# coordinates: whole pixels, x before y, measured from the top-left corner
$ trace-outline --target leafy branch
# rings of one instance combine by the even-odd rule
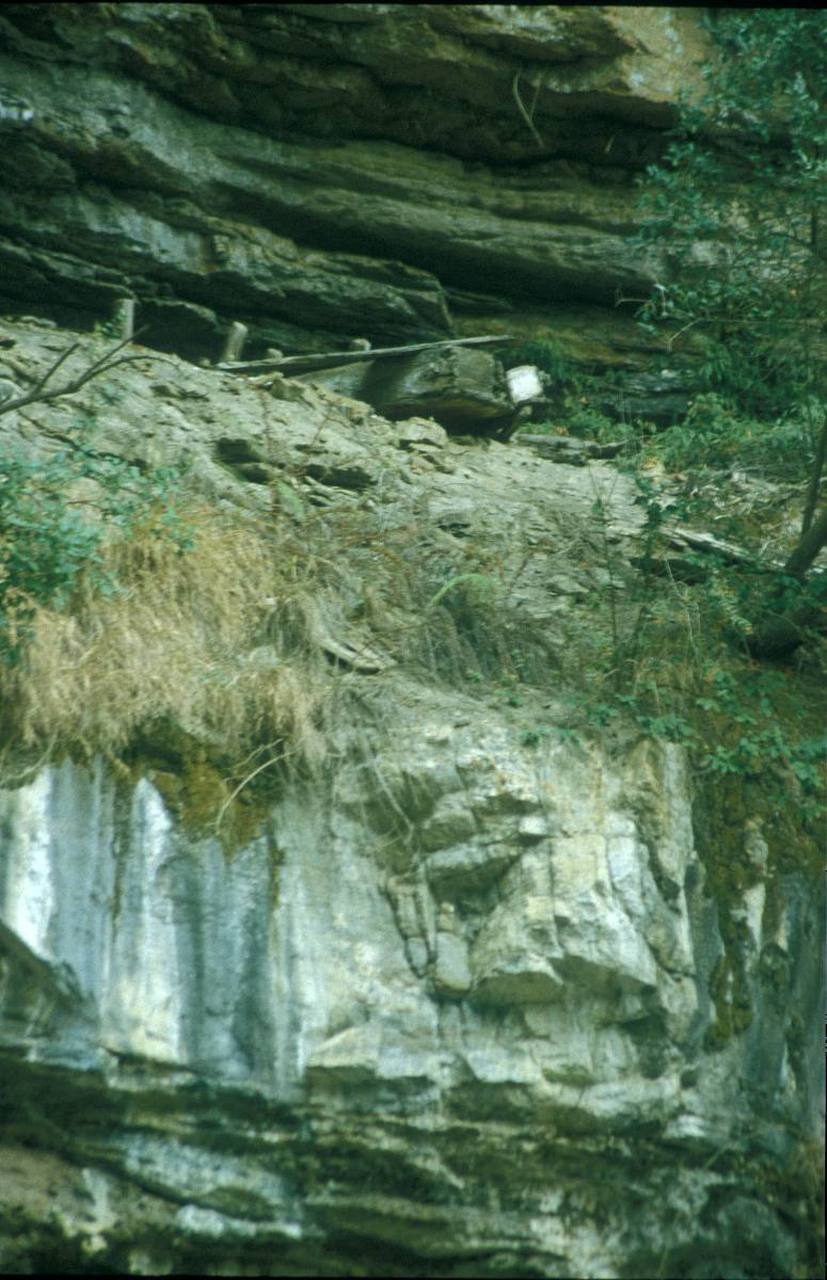
[[[648,299],[618,299],[641,304],[638,319],[651,334],[663,326],[674,330],[666,340],[669,351],[692,331],[705,352],[701,370],[709,387],[755,418],[783,421],[793,407],[807,421],[812,452],[798,542],[777,577],[757,600],[748,647],[755,656],[773,656],[795,649],[807,627],[824,625],[822,582],[804,583],[827,539],[827,508],[818,505],[827,459],[827,368],[824,311],[827,294],[820,230],[827,207],[827,52],[819,13],[807,10],[727,9],[709,19],[722,56],[706,65],[706,92],[700,104],[683,103],[664,161],[650,167],[644,205],[649,215],[639,236],[639,248],[661,247],[666,258],[661,279]]]

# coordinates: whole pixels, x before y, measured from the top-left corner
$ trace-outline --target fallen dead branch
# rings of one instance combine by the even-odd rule
[[[3,400],[0,404],[0,416],[34,403],[46,403],[74,393],[93,379],[124,364],[147,360],[166,360],[170,362],[168,357],[146,351],[139,354],[117,355],[121,350],[132,342],[132,338],[125,338],[109,351],[82,371],[79,375],[68,382],[48,390],[47,384],[65,362],[81,345],[78,340],[59,355],[34,386],[26,393]]]
[[[360,363],[372,360],[419,353],[425,351],[464,346],[503,345],[514,341],[513,335],[489,335],[467,338],[458,338],[401,346],[302,355],[241,362],[219,362],[214,366],[216,370],[236,373],[276,371],[284,373],[298,373],[315,371],[332,365]]]

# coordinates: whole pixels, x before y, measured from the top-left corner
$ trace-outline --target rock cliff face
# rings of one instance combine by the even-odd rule
[[[192,677],[184,664],[157,669],[152,646],[170,617],[118,632],[108,673],[87,658],[100,635],[72,636],[34,693],[48,707],[50,682],[75,681],[56,749],[44,729],[3,745],[0,803],[0,1268],[11,1271],[324,1275],[751,1278],[813,1275],[817,1252],[810,1163],[821,1131],[822,886],[776,813],[734,792],[710,807],[681,747],[632,737],[590,743],[567,730],[563,703],[608,583],[618,608],[640,547],[643,514],[632,483],[601,460],[568,467],[517,443],[456,441],[429,419],[384,420],[363,403],[276,373],[265,385],[187,362],[216,354],[231,319],[250,325],[252,355],[274,342],[289,353],[497,330],[555,329],[577,357],[640,370],[650,357],[613,295],[645,286],[660,265],[631,258],[636,172],[659,148],[675,95],[707,48],[694,11],[603,6],[165,5],[6,5],[0,14],[0,111],[8,179],[0,194],[1,393],[34,383],[76,337],[75,372],[107,350],[102,337],[61,332],[107,319],[116,298],[137,297],[148,344],[172,353],[165,363],[133,360],[69,398],[1,418],[7,441],[26,456],[44,456],[93,420],[95,455],[129,460],[144,474],[186,460],[188,492],[215,514],[286,528],[298,559],[262,572],[260,624],[192,678],[207,699],[175,712],[175,683]],[[323,724],[326,754],[257,793],[278,744],[225,780],[229,721],[209,717],[209,696],[250,684],[261,703],[293,661],[292,629],[301,631],[334,710]],[[129,699],[141,642],[152,713],[104,750],[89,752],[106,700]],[[277,594],[301,574],[304,551],[325,567],[304,619],[282,619]],[[456,607],[434,676],[411,637],[446,599]],[[209,633],[208,582],[173,604]],[[250,561],[220,568],[240,603]],[[527,674],[519,697],[499,675],[518,658]],[[424,585],[416,599],[393,592],[418,574]]]
[[[557,746],[530,754],[502,723],[436,697],[420,697],[399,720],[400,754],[384,752],[376,768],[418,790],[421,818],[407,856],[389,868],[376,824],[355,815],[380,808],[376,779],[343,773],[340,797],[291,796],[274,810],[267,832],[228,863],[216,842],[193,840],[175,826],[153,785],[119,786],[106,771],[65,765],[2,797],[5,1090],[7,1137],[3,1145],[4,1269],[111,1268],[119,1271],[299,1274],[682,1276],[803,1275],[802,1244],[784,1197],[796,1129],[810,1123],[817,1103],[817,908],[797,877],[769,886],[779,911],[768,929],[763,877],[742,902],[747,988],[756,1015],[749,1030],[720,1053],[703,1050],[715,1010],[709,982],[724,952],[716,914],[693,843],[688,783],[679,752],[637,751],[619,766]]]
[[[263,389],[170,357],[168,364],[131,363],[65,401],[31,407],[6,429],[26,449],[63,437],[80,410],[97,415],[96,450],[158,467],[187,454],[191,487],[216,508],[265,515],[280,477],[294,477],[296,499],[323,513],[377,512],[391,557],[396,529],[415,529],[419,557],[454,556],[441,595],[460,579],[468,543],[501,557],[512,650],[540,624],[545,694],[429,681],[377,654],[344,559],[337,608],[315,640],[348,712],[330,723],[327,762],[312,775],[289,777],[230,845],[198,813],[224,786],[210,763],[223,742],[184,720],[172,731],[140,727],[120,757],[42,765],[23,755],[16,777],[6,748],[0,822],[2,1145],[0,1257],[4,1269],[295,1274],[747,1277],[812,1274],[813,1234],[803,1161],[819,1130],[820,895],[818,878],[796,863],[773,818],[736,807],[717,821],[698,801],[682,748],[634,739],[590,746],[566,733],[554,686],[577,671],[570,628],[606,577],[590,526],[596,493],[604,496],[617,583],[637,552],[642,517],[630,484],[601,461],[571,468],[515,444],[453,442],[434,422],[384,422],[365,405],[283,378]],[[53,329],[6,323],[17,364],[34,380],[67,338]],[[84,699],[68,708],[68,738],[82,743],[111,689],[76,647]],[[280,660],[260,639],[226,656],[221,687]],[[173,676],[147,669],[158,719]],[[74,358],[89,363],[107,344],[86,338]],[[126,651],[114,681],[134,679]]]
[[[695,11],[614,7],[380,5],[37,5],[6,5],[0,18],[0,100],[25,103],[0,121],[9,142],[0,212],[3,305],[74,312],[74,322],[107,319],[114,298],[135,296],[147,341],[191,355],[214,355],[229,319],[250,325],[252,354],[272,342],[285,350],[332,349],[346,337],[365,336],[375,344],[480,331],[486,327],[552,328],[579,356],[623,365],[647,354],[627,315],[614,309],[617,293],[637,295],[666,265],[634,257],[627,243],[636,226],[634,178],[659,152],[678,86],[690,88],[709,49]]]

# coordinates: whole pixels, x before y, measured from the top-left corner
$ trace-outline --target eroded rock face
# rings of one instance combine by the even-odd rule
[[[243,1262],[273,1274],[348,1274],[354,1264],[385,1275],[389,1249],[396,1274],[459,1274],[470,1250],[477,1274],[653,1275],[662,1256],[670,1274],[797,1274],[800,1240],[768,1204],[759,1176],[767,1151],[784,1163],[796,1128],[811,1122],[819,1098],[806,1039],[793,1032],[792,1007],[814,1028],[818,985],[806,942],[817,935],[817,907],[794,880],[783,888],[773,929],[762,927],[763,882],[743,905],[751,927],[744,951],[757,1015],[747,1034],[714,1055],[703,1047],[714,1011],[709,979],[724,949],[693,842],[688,782],[681,752],[645,747],[617,764],[558,744],[528,751],[495,716],[461,724],[460,706],[424,694],[397,726],[405,748],[340,774],[334,795],[295,794],[275,808],[265,834],[227,862],[218,844],[177,830],[152,784],[117,784],[106,770],[63,765],[2,796],[5,1064],[11,1137],[47,1142],[54,1154],[5,1149],[2,1198],[21,1234],[2,1239],[4,1267],[18,1269],[46,1226],[88,1265],[173,1270],[196,1258],[208,1272]],[[388,832],[387,788],[402,807],[415,794],[406,835]],[[783,1002],[766,985],[765,962],[770,953],[789,967]],[[61,1194],[43,1211],[36,1182],[56,1178]],[[726,1154],[734,1150],[755,1159],[755,1177]]]
[[[698,808],[682,749],[633,740],[620,749],[572,741],[551,695],[526,706],[431,684],[390,663],[366,662],[364,623],[354,608],[335,635],[336,678],[358,688],[360,713],[338,727],[332,766],[311,785],[287,784],[257,830],[228,854],[217,838],[174,814],[156,773],[64,762],[10,780],[0,796],[0,1051],[2,1118],[0,1260],[4,1269],[351,1275],[687,1276],[808,1275],[815,1250],[798,1160],[820,1133],[821,882],[770,857],[771,830],[756,813],[726,826],[727,853],[749,872],[715,889],[700,842],[725,838]],[[125,365],[66,401],[30,406],[10,430],[27,449],[67,430],[80,409],[98,413],[96,448],[156,466],[187,455],[192,489],[215,506],[266,513],[279,477],[293,474],[304,502],[381,505],[387,528],[412,521],[454,556],[471,543],[500,556],[508,613],[519,629],[543,622],[549,662],[565,660],[566,622],[600,585],[602,568],[590,550],[588,521],[602,492],[616,581],[636,546],[643,516],[630,483],[601,462],[561,465],[516,444],[459,444],[428,419],[387,422],[364,405],[277,375],[266,388],[176,360]],[[9,325],[1,370],[31,383],[67,344],[67,334],[33,325]],[[89,361],[108,344],[82,337],[76,359]],[[275,660],[262,642],[237,667]]]
[[[289,351],[331,349],[357,334],[378,344],[445,336],[470,309],[477,331],[511,299],[532,307],[552,326],[572,304],[599,303],[611,332],[625,330],[613,307],[618,292],[637,296],[665,266],[632,253],[627,242],[636,225],[634,177],[659,152],[678,86],[689,88],[709,45],[693,11],[650,9],[424,5],[212,6],[166,4],[132,7],[7,5],[0,20],[0,126],[9,140],[0,208],[1,301],[6,308],[43,307],[90,320],[106,320],[117,297],[135,296],[147,342],[191,356],[217,356],[221,333],[233,318],[248,323],[253,354],[272,344]]]
[[[509,397],[507,384],[500,364],[487,352],[456,347],[428,351],[409,356],[361,362],[305,375],[304,380],[368,402],[385,417],[392,420],[402,420],[417,416],[433,419],[444,427],[460,432],[465,429],[472,433],[495,434],[501,425],[505,433],[512,420],[517,421],[517,412]]]

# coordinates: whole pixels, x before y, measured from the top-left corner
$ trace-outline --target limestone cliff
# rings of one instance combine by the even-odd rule
[[[157,468],[186,456],[189,492],[205,502],[194,550],[176,560],[143,535],[128,595],[93,604],[72,623],[43,613],[27,685],[6,684],[18,736],[5,744],[0,857],[3,1112],[0,1255],[5,1270],[239,1271],[291,1274],[682,1276],[806,1275],[813,1249],[806,1164],[819,1116],[819,886],[772,813],[731,801],[722,815],[704,806],[682,748],[631,737],[590,743],[568,731],[562,692],[577,681],[607,571],[594,526],[595,493],[607,503],[615,580],[631,572],[643,519],[630,482],[603,462],[563,466],[516,444],[455,443],[432,421],[385,422],[364,405],[281,377],[264,390],[232,375],[139,357],[69,398],[31,407],[7,428],[27,450],[67,437],[83,410],[96,418],[95,450]],[[35,324],[5,324],[14,359],[35,381],[69,336]],[[261,561],[213,525],[232,516],[271,536],[274,559]],[[70,751],[47,766],[36,757],[53,735]],[[95,338],[71,358],[88,364],[108,344]],[[278,764],[292,744],[306,762],[283,774]],[[438,622],[436,603],[453,598],[452,624]],[[241,724],[253,753],[230,745]]]
[[[377,344],[550,325],[580,358],[637,369],[651,356],[613,298],[647,283],[659,265],[631,259],[635,174],[660,145],[675,94],[706,47],[694,11],[617,6],[6,5],[0,13],[0,113],[8,178],[0,194],[0,400],[35,385],[74,341],[63,374],[84,370],[112,346],[93,326],[119,297],[136,297],[147,344],[72,395],[0,417],[9,458],[80,458],[64,495],[66,509],[109,524],[101,571],[59,608],[11,601],[2,644],[28,625],[26,662],[3,664],[0,741],[0,1270],[26,1272],[658,1278],[811,1276],[817,1264],[823,890],[813,841],[790,793],[785,806],[742,780],[700,777],[684,748],[629,727],[602,734],[575,732],[571,704],[618,625],[634,624],[633,589],[650,548],[634,482],[601,458],[568,466],[523,443],[456,439],[430,418],[386,420],[365,403],[278,373],[248,378],[191,363],[216,354],[231,319],[250,325],[251,352],[324,350],[363,336]],[[141,520],[106,515],[107,485],[150,494]],[[180,490],[148,487],[177,467]]]
[[[27,104],[0,121],[7,143],[0,212],[3,305],[42,306],[82,324],[108,318],[113,298],[135,296],[148,341],[190,355],[214,355],[229,319],[249,324],[252,354],[272,343],[286,350],[329,349],[346,337],[408,341],[491,326],[552,327],[580,357],[633,366],[642,341],[615,296],[639,293],[665,265],[636,259],[626,244],[636,225],[634,178],[660,151],[677,87],[690,88],[709,49],[694,10],[611,7],[384,5],[9,5],[0,14],[0,100]]]

